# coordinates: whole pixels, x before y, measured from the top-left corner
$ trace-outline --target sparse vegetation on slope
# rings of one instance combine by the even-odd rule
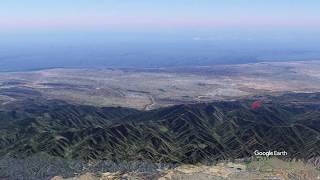
[[[0,155],[8,155],[16,157],[25,157],[40,152],[45,152],[51,155],[67,158],[89,160],[111,160],[116,162],[127,161],[143,161],[173,163],[192,163],[225,159],[231,159],[252,156],[254,150],[266,151],[270,150],[287,151],[289,155],[284,158],[293,158],[310,159],[319,156],[320,150],[320,94],[315,93],[311,94],[291,94],[275,97],[264,97],[263,105],[257,109],[251,109],[250,105],[255,99],[247,99],[238,101],[220,102],[174,106],[150,111],[141,111],[125,108],[100,108],[89,106],[78,106],[59,101],[45,101],[40,99],[9,103],[1,107],[0,115]]]

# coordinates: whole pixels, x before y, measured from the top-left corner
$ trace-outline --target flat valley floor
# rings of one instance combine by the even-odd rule
[[[255,95],[264,94],[274,94],[288,92],[320,92],[320,61],[296,61],[294,62],[272,62],[251,64],[233,65],[224,65],[193,67],[168,68],[148,69],[53,69],[24,72],[4,72],[0,73],[0,103],[6,103],[26,96],[35,96],[40,95],[49,99],[57,99],[79,104],[92,105],[101,107],[112,106],[117,106],[135,108],[141,110],[149,110],[173,105],[203,102],[209,102],[215,100],[228,100]]]

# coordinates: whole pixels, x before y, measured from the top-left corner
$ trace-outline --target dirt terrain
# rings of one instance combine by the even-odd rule
[[[315,169],[314,167],[308,164],[301,162],[288,162],[273,158],[271,159],[259,160],[258,162],[257,160],[247,163],[219,163],[216,165],[212,165],[208,166],[204,165],[185,165],[179,166],[173,169],[163,170],[159,173],[157,177],[154,177],[154,179],[163,180],[190,180],[194,179],[203,180],[271,180],[269,179],[286,180],[298,179],[301,180],[315,180],[320,179],[320,171]],[[89,173],[76,177],[64,179],[67,180],[106,180],[135,179],[149,179],[142,173],[122,173],[118,172],[112,173],[107,172],[96,175]],[[61,177],[57,176],[51,179],[54,180],[65,180]]]

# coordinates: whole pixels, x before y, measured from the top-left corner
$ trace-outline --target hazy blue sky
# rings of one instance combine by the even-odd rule
[[[0,27],[2,31],[53,30],[103,30],[107,29],[118,30],[147,30],[181,28],[288,28],[310,28],[308,29],[320,28],[320,0],[1,0],[0,5]]]
[[[297,60],[312,60],[320,58],[320,49],[319,45],[320,37],[320,0],[160,0],[0,0],[0,70],[19,70],[58,67],[75,67],[106,66],[134,67],[138,66],[149,67],[185,65],[202,65],[220,63],[242,63],[266,61]]]

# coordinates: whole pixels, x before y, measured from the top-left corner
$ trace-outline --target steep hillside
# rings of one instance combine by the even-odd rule
[[[289,152],[287,158],[301,158],[308,159],[320,156],[320,94],[315,93],[311,94],[288,94],[276,97],[268,96],[234,101],[199,104],[181,105],[149,111],[141,111],[125,108],[98,108],[90,106],[78,106],[59,101],[27,100],[7,104],[2,106],[0,112],[0,155],[9,155],[23,157],[39,152],[45,152],[52,155],[70,158],[78,158],[87,160],[94,159],[106,159],[116,161],[122,161],[145,160],[155,162],[174,162],[193,163],[210,160],[229,159],[252,156],[254,150],[266,151],[270,150],[285,151]],[[251,104],[257,100],[260,100],[262,105],[252,110]]]

